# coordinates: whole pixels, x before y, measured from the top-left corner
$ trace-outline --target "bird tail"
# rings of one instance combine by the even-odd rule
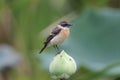
[[[45,44],[43,48],[42,48],[39,53],[40,55],[47,46],[47,44]]]

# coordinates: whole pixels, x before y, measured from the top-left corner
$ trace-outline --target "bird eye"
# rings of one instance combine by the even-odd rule
[[[61,26],[66,27],[64,26],[68,26],[68,24],[61,24]]]
[[[59,23],[61,26],[66,27],[70,27],[71,25],[71,24],[65,21],[63,21]]]

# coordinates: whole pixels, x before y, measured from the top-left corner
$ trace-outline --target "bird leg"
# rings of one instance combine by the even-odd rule
[[[54,47],[57,53],[60,53],[60,50],[58,46],[56,45],[52,46]]]
[[[55,45],[53,46],[56,52],[57,52],[56,46]]]
[[[60,51],[59,47],[56,45],[55,45],[57,50]]]

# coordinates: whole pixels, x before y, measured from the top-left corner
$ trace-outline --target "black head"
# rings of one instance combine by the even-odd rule
[[[69,22],[65,21],[63,21],[58,24],[61,25],[63,27],[68,27],[72,26]]]

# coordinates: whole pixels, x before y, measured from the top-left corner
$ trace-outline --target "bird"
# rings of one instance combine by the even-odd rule
[[[39,53],[42,53],[46,47],[51,46],[53,46],[57,52],[58,54],[60,51],[58,47],[58,45],[62,44],[68,37],[70,33],[70,26],[72,26],[72,24],[70,22],[66,21],[62,21],[54,28],[53,29],[50,34],[46,39],[44,43],[44,45],[40,51]]]

